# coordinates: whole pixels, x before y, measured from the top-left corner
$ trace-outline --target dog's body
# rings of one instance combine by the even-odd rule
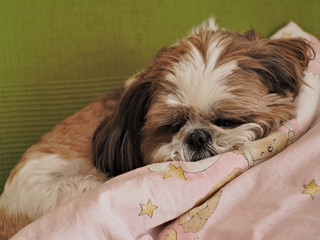
[[[269,132],[277,129],[281,123],[295,116],[294,100],[303,81],[303,72],[306,68],[312,54],[312,49],[306,41],[300,39],[280,40],[261,39],[253,30],[244,34],[219,31],[212,20],[194,30],[191,35],[172,46],[164,48],[157,54],[146,69],[129,80],[126,85],[100,98],[82,110],[62,122],[27,151],[10,174],[0,201],[0,234],[4,238],[12,235],[22,227],[64,202],[100,184],[109,178],[150,163],[174,160],[187,161],[195,161],[234,149],[243,147],[247,142],[266,136]]]
[[[107,95],[100,97],[88,106],[62,122],[51,131],[42,137],[38,143],[27,150],[16,166],[11,172],[0,200],[0,239],[6,239],[24,226],[65,201],[106,181],[107,177],[96,170],[93,164],[92,157],[91,144],[93,133],[100,122],[109,115],[113,113],[125,88],[122,87]]]

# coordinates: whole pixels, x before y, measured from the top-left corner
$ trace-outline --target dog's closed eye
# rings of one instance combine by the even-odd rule
[[[186,111],[179,112],[179,111],[174,113],[168,118],[170,119],[166,125],[169,129],[170,127],[170,132],[175,133],[179,132],[180,129],[185,125],[188,120],[188,112]]]
[[[179,132],[180,129],[185,125],[186,121],[185,119],[185,121],[175,122],[169,123],[159,127],[159,132],[161,133],[166,132],[166,133],[170,132],[174,134],[178,132]]]
[[[214,119],[213,124],[220,127],[225,127],[229,128],[236,127],[240,125],[246,123],[242,120],[236,119],[229,119],[219,118],[215,120]]]

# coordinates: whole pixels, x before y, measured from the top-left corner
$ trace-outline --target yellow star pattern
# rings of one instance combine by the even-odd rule
[[[315,179],[314,179],[307,185],[303,185],[305,189],[303,192],[303,194],[309,194],[312,198],[313,199],[314,199],[316,192],[320,191],[320,187],[315,183]]]
[[[292,34],[290,33],[282,33],[282,38],[284,38],[288,39],[292,38]]]
[[[158,206],[152,205],[150,198],[148,202],[146,203],[148,204],[140,204],[141,209],[141,213],[140,211],[139,216],[147,214],[145,215],[148,215],[151,219],[153,215],[153,211],[158,208]]]
[[[176,177],[181,179],[186,180],[186,177],[185,177],[183,169],[181,167],[177,167],[171,163],[170,166],[170,170],[167,170],[161,171],[165,173],[165,176],[164,174],[163,179],[169,178],[172,177]]]

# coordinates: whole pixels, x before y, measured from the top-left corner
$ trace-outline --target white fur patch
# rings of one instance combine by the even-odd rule
[[[173,68],[173,73],[169,73],[166,77],[167,81],[174,83],[177,87],[176,94],[170,94],[165,100],[168,105],[184,105],[189,107],[193,107],[201,112],[207,112],[212,106],[208,103],[217,103],[221,100],[225,100],[234,96],[230,93],[232,89],[224,84],[224,80],[233,73],[234,70],[237,69],[237,64],[235,61],[231,61],[220,66],[216,67],[218,58],[223,50],[222,39],[218,39],[212,43],[207,51],[206,59],[203,59],[203,55],[192,45],[190,43],[190,52],[182,57],[182,60],[175,64]]]
[[[217,24],[216,23],[215,17],[210,17],[210,18],[202,23],[198,26],[192,29],[191,34],[191,35],[196,34],[201,30],[199,29],[202,29],[208,31],[215,31],[219,30],[219,28]]]
[[[216,149],[218,153],[222,153],[239,147],[248,142],[254,141],[256,137],[254,131],[254,130],[259,131],[263,131],[261,127],[258,124],[254,123],[246,123],[248,124],[243,124],[235,128],[227,129],[221,129],[221,134],[220,132],[219,137],[214,137],[214,149]]]
[[[79,160],[68,160],[68,161],[61,159],[59,155],[55,154],[50,154],[42,158],[30,160],[28,160],[24,166],[14,177],[11,182],[6,184],[5,189],[0,199],[0,208],[6,209],[8,214],[15,214],[22,213],[27,215],[32,219],[36,219],[58,205],[78,195],[83,192],[101,184],[101,182],[95,176],[91,175],[84,176],[79,175],[80,167]]]
[[[165,101],[167,105],[172,106],[178,106],[182,104],[180,99],[175,95],[174,94],[170,94],[167,96],[166,97]]]

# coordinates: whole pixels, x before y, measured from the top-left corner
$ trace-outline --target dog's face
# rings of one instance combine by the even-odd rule
[[[243,34],[218,31],[212,23],[198,27],[191,35],[172,46],[161,49],[145,70],[135,76],[133,81],[128,85],[113,119],[107,119],[98,127],[93,140],[93,146],[95,165],[102,171],[113,176],[146,164],[171,160],[190,161],[195,161],[234,149],[241,148],[245,143],[262,137],[279,127],[280,123],[295,117],[294,100],[303,81],[303,72],[307,67],[312,51],[311,47],[306,41],[299,39],[280,39],[276,40],[262,39],[253,31]]]

